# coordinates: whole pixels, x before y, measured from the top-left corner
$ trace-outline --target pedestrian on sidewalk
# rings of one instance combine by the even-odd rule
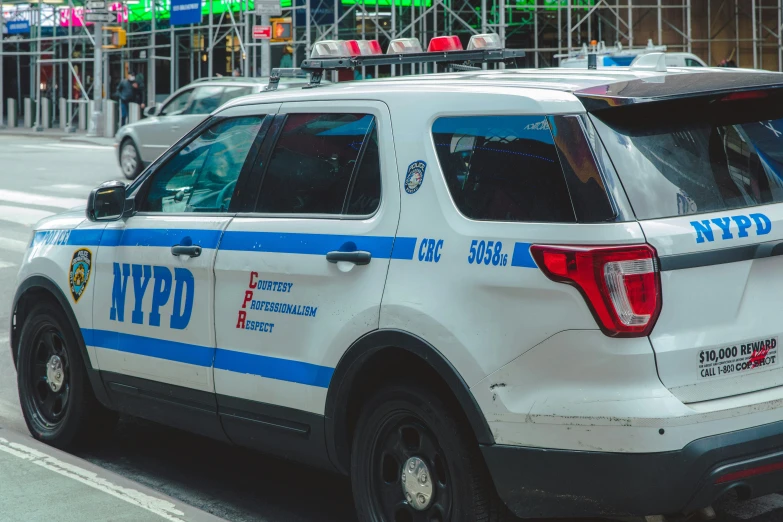
[[[133,85],[135,78],[133,74],[129,72],[126,78],[119,83],[117,90],[117,94],[120,101],[121,127],[127,124],[129,113],[129,104],[136,100],[136,93]]]

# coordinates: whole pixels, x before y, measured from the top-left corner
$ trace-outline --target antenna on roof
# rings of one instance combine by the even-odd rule
[[[638,56],[630,66],[630,70],[636,70],[662,72],[667,72],[667,69],[665,59],[665,53],[660,52],[656,52]]]

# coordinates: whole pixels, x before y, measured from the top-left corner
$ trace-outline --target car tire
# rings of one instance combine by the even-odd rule
[[[365,403],[354,433],[351,460],[351,481],[359,520],[371,522],[431,521],[450,522],[496,522],[509,519],[509,512],[498,498],[478,449],[478,444],[446,402],[429,389],[408,383],[383,387]]]
[[[129,180],[133,180],[143,171],[143,163],[140,154],[136,145],[132,139],[126,138],[121,142],[120,147],[119,158],[120,166],[124,176]]]
[[[118,417],[116,413],[105,408],[96,399],[87,375],[86,368],[77,339],[63,311],[53,302],[45,300],[35,306],[28,314],[21,328],[17,364],[17,381],[21,407],[26,424],[33,437],[48,444],[63,449],[85,442],[97,441],[106,436],[113,429]]]

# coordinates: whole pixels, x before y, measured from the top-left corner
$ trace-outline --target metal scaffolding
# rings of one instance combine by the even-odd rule
[[[45,3],[63,0],[39,0],[23,9],[4,2],[0,14],[0,28],[25,17],[29,22],[29,34],[0,34],[0,126],[3,122],[7,98],[14,98],[20,116],[26,106],[35,114],[26,116],[28,125],[40,128],[59,123],[63,127],[76,128],[80,106],[111,96],[118,82],[130,69],[143,75],[148,105],[156,104],[179,87],[199,78],[229,73],[238,66],[246,76],[258,76],[270,66],[278,66],[283,45],[292,45],[294,64],[309,54],[312,43],[324,39],[378,39],[384,49],[390,38],[416,37],[424,44],[436,35],[457,34],[466,42],[471,34],[496,32],[508,47],[527,50],[526,67],[558,66],[556,57],[593,40],[630,48],[644,47],[649,40],[670,50],[695,53],[712,66],[729,59],[739,66],[783,71],[783,0],[290,0],[281,15],[292,20],[292,41],[272,41],[271,48],[252,38],[253,26],[270,20],[254,13],[252,0],[202,0],[208,11],[200,24],[171,26],[167,15],[170,0],[140,0],[150,2],[148,19],[142,21],[120,14],[120,25],[128,32],[127,46],[103,51],[101,79],[93,78],[96,40],[88,27],[72,23],[78,5]],[[360,78],[398,74],[400,70],[359,70]],[[434,71],[433,66],[417,65],[417,72]],[[121,14],[128,4],[115,4]],[[103,92],[92,92],[101,83]]]

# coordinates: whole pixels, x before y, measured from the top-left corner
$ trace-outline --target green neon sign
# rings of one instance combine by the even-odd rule
[[[245,0],[212,0],[212,8],[213,14],[219,15],[231,11],[235,13],[254,9],[254,4],[253,0],[247,0],[247,5]],[[150,21],[152,18],[152,0],[142,0],[137,4],[128,4],[129,18],[130,22]],[[163,20],[170,18],[170,0],[156,0],[155,5],[156,19]],[[210,11],[209,4],[209,0],[204,0],[202,7],[202,16],[208,16]],[[280,0],[281,7],[286,8],[291,8],[291,0]]]

